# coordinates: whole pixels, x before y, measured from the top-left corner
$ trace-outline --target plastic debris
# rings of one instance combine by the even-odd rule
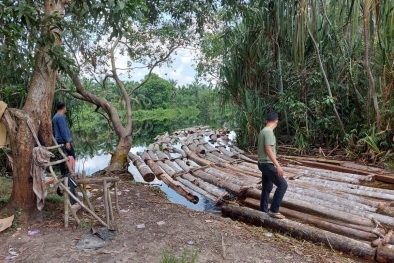
[[[139,229],[144,229],[145,228],[145,224],[138,224],[137,227]]]
[[[19,254],[13,250],[15,249],[11,247],[9,247],[8,254],[5,258],[5,260],[11,260],[19,256]]]
[[[80,239],[76,246],[78,250],[91,249],[98,249],[103,247],[106,245],[116,236],[117,232],[114,230],[107,229],[106,227],[103,227],[98,229],[92,228]]]
[[[121,209],[120,212],[122,213],[126,213],[130,211],[130,209]]]
[[[273,234],[268,232],[268,233],[263,234],[267,237],[272,237],[273,235]]]
[[[161,221],[157,222],[157,225],[160,226],[165,225],[165,221]]]
[[[214,220],[205,220],[206,223],[210,223],[214,222]]]
[[[29,236],[33,236],[39,233],[39,230],[30,230],[32,231],[28,231],[27,234]]]
[[[186,243],[189,245],[194,245],[194,241],[191,240]]]

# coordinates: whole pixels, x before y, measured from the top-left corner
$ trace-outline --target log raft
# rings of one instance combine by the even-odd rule
[[[288,233],[295,237],[323,243],[337,250],[354,254],[367,259],[375,259],[379,262],[394,262],[393,236],[394,224],[394,189],[387,186],[371,187],[373,180],[379,180],[379,176],[391,176],[386,172],[376,168],[363,169],[363,166],[353,164],[349,162],[307,157],[280,156],[281,160],[286,160],[287,165],[283,165],[288,184],[288,189],[281,206],[281,212],[290,219],[281,220],[273,219],[258,211],[260,203],[262,175],[257,166],[257,156],[246,152],[236,147],[229,137],[230,130],[224,129],[214,131],[206,127],[199,126],[176,131],[172,134],[157,136],[155,142],[147,147],[147,150],[136,155],[128,155],[141,174],[150,174],[143,170],[148,168],[152,174],[189,201],[196,203],[198,199],[194,193],[198,193],[222,208],[222,214],[247,222],[275,229]],[[226,196],[236,197],[239,204],[249,206],[253,209],[226,204]],[[176,142],[181,144],[181,149],[176,145],[171,144]],[[270,195],[271,201],[275,187]]]

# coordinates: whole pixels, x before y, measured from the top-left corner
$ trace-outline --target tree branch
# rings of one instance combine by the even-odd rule
[[[132,130],[132,111],[130,99],[129,95],[123,83],[120,79],[118,75],[116,70],[115,59],[115,50],[119,42],[119,38],[117,38],[114,43],[110,51],[112,71],[112,77],[115,81],[117,85],[120,89],[124,100],[125,100],[127,113],[127,124],[125,128],[127,134],[131,134]]]

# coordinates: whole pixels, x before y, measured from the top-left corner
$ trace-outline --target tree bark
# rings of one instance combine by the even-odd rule
[[[127,157],[132,145],[132,137],[131,135],[128,135],[124,136],[120,136],[118,144],[113,154],[112,154],[109,167],[105,170],[110,171],[123,170],[127,168],[128,164],[127,159]]]
[[[24,212],[33,213],[35,206],[35,196],[32,189],[32,180],[30,174],[30,169],[32,162],[32,151],[36,143],[28,126],[26,121],[30,120],[37,135],[37,132],[45,145],[50,146],[52,141],[52,129],[51,112],[57,74],[57,70],[52,68],[52,60],[47,54],[48,50],[54,46],[58,46],[62,44],[58,36],[62,33],[57,27],[51,24],[47,24],[43,29],[43,34],[52,34],[54,38],[54,42],[40,47],[35,58],[35,65],[26,101],[22,110],[15,110],[9,109],[7,114],[13,115],[17,119],[16,122],[8,115],[5,119],[5,124],[10,135],[10,141],[14,163],[13,176],[13,187],[8,208],[13,209],[22,208]],[[46,15],[54,15],[56,11],[61,17],[64,13],[64,8],[67,2],[65,1],[44,0],[44,11]]]

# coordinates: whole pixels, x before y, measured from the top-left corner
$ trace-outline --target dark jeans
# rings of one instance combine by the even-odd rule
[[[260,207],[260,211],[268,213],[268,206],[269,196],[272,190],[274,183],[277,187],[277,188],[274,194],[272,202],[271,201],[270,211],[274,213],[278,213],[279,209],[288,186],[287,182],[283,177],[279,177],[276,167],[271,163],[258,163],[258,167],[262,173],[262,189]]]
[[[60,163],[59,166],[62,176],[62,178],[67,177],[68,177],[68,185],[71,193],[75,196],[76,196],[76,194],[75,190],[77,186],[70,173],[70,172],[67,167],[66,162],[62,162],[64,163]],[[66,156],[73,156],[75,160],[75,153],[73,148],[71,144],[71,148],[69,150],[64,146],[61,147],[62,151],[64,152]],[[77,202],[73,199],[75,198],[70,198],[70,204],[72,205],[76,203]],[[59,152],[58,159],[60,159],[58,160],[63,159],[63,157]],[[58,194],[60,193],[60,189],[58,189]],[[63,143],[58,143],[61,144],[65,144]]]
[[[64,146],[61,147],[62,151],[64,152],[66,156],[73,156],[75,160],[76,159],[74,150],[72,144],[71,147],[69,150]],[[64,175],[70,173],[70,170],[69,172],[65,162],[62,163],[60,163],[59,166],[61,173],[64,177]],[[59,157],[58,155],[59,160],[64,158],[59,153]]]

